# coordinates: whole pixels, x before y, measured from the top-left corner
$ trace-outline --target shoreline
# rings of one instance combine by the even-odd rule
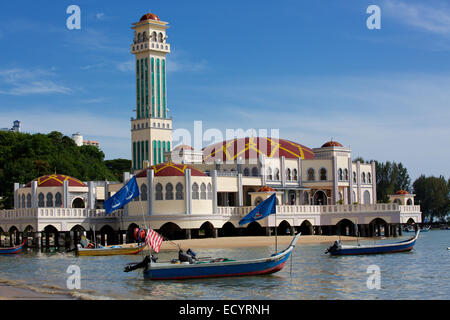
[[[275,236],[242,236],[240,237],[228,237],[208,238],[194,239],[167,241],[163,241],[160,250],[163,251],[179,250],[173,243],[179,244],[182,249],[192,248],[213,249],[256,247],[275,246]],[[358,239],[352,236],[340,236],[332,235],[328,236],[322,235],[306,235],[300,237],[296,245],[325,244],[332,245],[334,241],[341,239],[341,241],[355,241]],[[286,246],[290,244],[293,238],[294,237],[290,236],[278,236],[277,239],[278,246]],[[369,240],[374,238],[358,238],[364,240]]]

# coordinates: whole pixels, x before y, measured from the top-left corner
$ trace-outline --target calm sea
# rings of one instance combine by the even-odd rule
[[[175,281],[155,281],[143,280],[142,272],[136,271],[125,274],[122,270],[127,263],[141,261],[141,256],[86,257],[78,257],[71,253],[41,253],[30,251],[14,256],[0,256],[0,283],[29,288],[35,291],[56,294],[66,294],[85,299],[243,299],[281,299],[285,300],[306,299],[450,299],[450,249],[450,230],[434,230],[426,233],[421,233],[413,251],[408,253],[366,256],[331,257],[323,253],[328,244],[316,245],[297,245],[292,258],[281,272],[272,275],[262,276]],[[274,246],[256,248],[195,250],[199,256],[226,257],[237,259],[257,258],[268,256],[274,252]],[[66,285],[68,275],[67,270],[70,265],[80,266],[81,276],[81,290],[69,291]],[[368,289],[367,284],[368,275],[367,270],[370,265],[377,265],[380,270],[381,289]],[[176,257],[176,252],[159,253],[159,260],[169,260]],[[378,242],[389,242],[405,239],[412,234],[407,234],[400,238],[384,240]]]

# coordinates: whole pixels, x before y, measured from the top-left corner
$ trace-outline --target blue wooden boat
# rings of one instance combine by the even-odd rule
[[[387,244],[361,245],[342,245],[338,239],[332,246],[327,249],[325,253],[332,255],[355,255],[376,254],[393,253],[402,252],[406,252],[412,250],[418,237],[420,230],[418,230],[414,237],[410,239],[403,241],[395,243]]]
[[[18,246],[4,248],[0,248],[0,254],[16,254],[21,252],[26,242],[26,240],[27,239],[23,240],[22,244]]]
[[[220,277],[243,276],[261,275],[274,273],[280,271],[284,266],[296,244],[296,243],[301,234],[297,234],[293,239],[289,246],[284,250],[269,257],[249,260],[214,259],[207,261],[195,261],[178,263],[164,262],[159,263],[147,259],[147,265],[143,266],[141,262],[140,267],[144,267],[144,278],[154,280],[170,280],[183,279],[206,278]],[[124,270],[127,272],[136,269],[135,267]]]

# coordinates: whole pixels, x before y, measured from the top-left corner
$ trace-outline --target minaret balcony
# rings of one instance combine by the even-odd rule
[[[168,53],[170,53],[170,44],[150,41],[146,41],[146,42],[137,43],[132,45],[131,48],[131,53],[136,53],[145,51],[150,50],[163,52]]]

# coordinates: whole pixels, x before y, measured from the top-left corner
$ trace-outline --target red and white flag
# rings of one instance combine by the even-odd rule
[[[151,229],[149,229],[147,235],[146,240],[146,244],[150,246],[156,253],[159,253],[160,248],[163,241],[163,237]]]

